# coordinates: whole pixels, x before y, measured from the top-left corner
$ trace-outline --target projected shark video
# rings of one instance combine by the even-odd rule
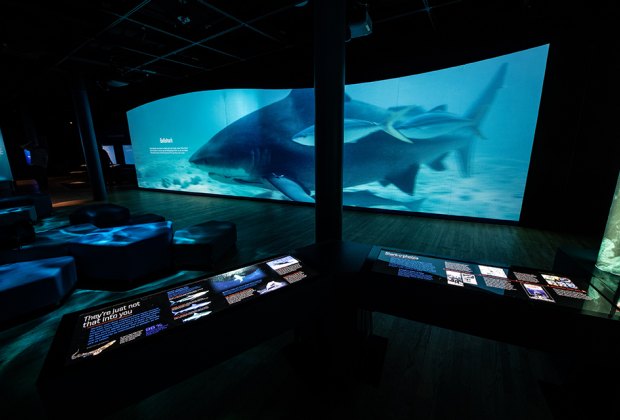
[[[412,76],[346,86],[344,107],[343,204],[350,206],[515,221],[519,219],[534,136],[549,45],[460,66]],[[229,89],[193,93],[162,99],[128,111],[128,118],[139,185],[144,188],[307,202],[314,202],[315,184],[314,89],[272,90],[250,89]]]

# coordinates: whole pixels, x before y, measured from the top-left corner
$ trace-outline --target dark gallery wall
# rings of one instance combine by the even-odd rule
[[[441,8],[436,9],[436,22],[429,20],[421,25],[404,28],[399,42],[387,38],[382,42],[383,28],[392,23],[375,22],[374,43],[369,45],[362,37],[346,43],[346,83],[356,83],[401,76],[462,64],[543,44],[550,43],[549,57],[536,135],[523,205],[521,225],[570,232],[602,235],[620,164],[620,143],[612,129],[618,105],[609,100],[611,86],[606,74],[618,65],[616,46],[612,40],[604,9],[556,10],[551,19],[536,19],[536,14],[543,12],[533,7],[526,12],[520,9],[513,13],[529,13],[528,19],[515,19],[512,26],[486,19],[463,21],[457,12],[444,16]],[[199,90],[249,87],[260,88],[287,88],[313,86],[313,46],[310,41],[306,45],[280,53],[277,61],[267,55],[212,71],[190,80],[176,80],[155,85],[146,83],[120,88],[103,87],[92,79],[88,84],[94,123],[99,142],[106,144],[127,144],[129,140],[125,111],[158,98]],[[84,162],[76,126],[71,94],[72,76],[51,74],[26,86],[20,100],[2,112],[0,119],[15,177],[24,177],[27,172],[19,146],[27,136],[29,124],[24,122],[24,115],[29,115],[38,135],[46,138],[50,152],[50,175],[65,174]],[[451,25],[450,31],[436,25]],[[312,27],[302,27],[299,31],[309,31]],[[491,7],[505,7],[494,3]]]
[[[523,218],[523,223],[568,231],[592,233],[602,236],[620,166],[620,143],[614,140],[611,122],[614,118],[613,107],[607,99],[610,86],[605,75],[610,63],[609,48],[597,38],[581,37],[565,37],[551,49],[531,167],[526,190]]]
[[[84,161],[76,120],[75,111],[71,95],[70,78],[66,75],[46,74],[41,78],[28,79],[28,84],[22,87],[20,96],[10,103],[10,106],[3,110],[0,120],[3,128],[9,132],[9,143],[7,147],[13,168],[16,173],[16,178],[29,178],[29,172],[23,154],[22,146],[31,141],[35,141],[47,148],[49,156],[48,170],[49,176],[60,176],[78,168]]]
[[[613,85],[608,77],[614,66],[618,67],[618,43],[611,35],[603,8],[596,10],[586,10],[558,18],[550,36],[551,47],[531,167],[527,185],[522,220],[526,224],[572,232],[583,232],[602,236],[607,218],[620,165],[620,144],[611,124],[618,109],[609,99]]]

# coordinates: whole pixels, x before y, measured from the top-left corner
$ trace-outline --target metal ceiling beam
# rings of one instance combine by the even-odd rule
[[[383,19],[373,20],[373,23],[380,24],[405,17],[420,13],[427,13],[430,19],[434,28],[434,23],[432,18],[430,14],[431,10],[455,4],[461,3],[463,0],[456,0],[450,1],[440,4],[429,6],[428,2],[427,0],[423,0],[424,7],[422,8],[413,10],[398,14],[392,15]]]
[[[162,60],[173,63],[200,70],[205,71],[210,70],[204,67],[194,65],[180,61],[175,60],[167,58],[163,58]],[[119,47],[121,49],[134,53],[143,55],[148,57],[155,58],[159,58],[159,56],[142,51],[127,47],[121,46]]]
[[[179,36],[149,25],[146,25],[134,19],[127,19],[127,20],[137,24],[143,25],[152,29],[174,37],[188,43],[188,45],[167,53],[140,65],[135,69],[137,70],[150,65],[160,60],[166,59],[171,56],[184,51],[189,48],[196,46],[202,47],[218,53],[226,55],[241,62],[264,54],[258,54],[254,56],[244,58],[215,49],[204,44],[204,43],[220,37],[227,34],[235,31],[240,28],[249,27],[254,23],[267,17],[280,13],[293,8],[294,4],[289,6],[281,7],[264,14],[248,21],[240,23],[237,25],[209,36],[198,41],[192,41]],[[222,67],[224,66],[216,66],[211,68],[211,70]],[[284,49],[289,48],[287,45]]]
[[[206,45],[201,44],[204,40],[198,41],[193,41],[178,35],[154,26],[147,24],[135,19],[127,18],[126,17],[126,21],[130,22],[163,34],[177,39],[187,43],[188,45],[184,48],[189,48],[195,46],[201,47],[206,49],[232,58],[239,59],[239,57]],[[113,15],[119,16],[112,12],[107,12]],[[167,56],[172,54],[166,54]]]
[[[78,51],[84,47],[95,39],[119,24],[136,12],[151,2],[151,0],[143,0],[143,1],[131,9],[123,15],[119,15],[118,19],[113,22],[105,28],[97,33],[92,37],[88,38],[72,50],[61,59],[52,66],[55,67],[60,65],[70,57],[74,55]]]
[[[279,43],[284,44],[281,40],[266,33],[260,30],[246,22],[245,22],[230,14],[214,6],[203,0],[198,0],[198,3],[215,11],[245,27],[269,39]]]

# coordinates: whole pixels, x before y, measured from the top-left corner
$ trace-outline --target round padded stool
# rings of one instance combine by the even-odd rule
[[[89,223],[101,228],[126,225],[130,220],[130,212],[128,208],[122,206],[109,203],[99,203],[82,206],[69,215],[70,225],[84,224]]]

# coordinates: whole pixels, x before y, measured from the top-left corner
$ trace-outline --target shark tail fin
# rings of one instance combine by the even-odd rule
[[[479,97],[472,105],[466,114],[466,117],[470,119],[474,122],[474,126],[478,127],[486,115],[492,104],[498,91],[503,85],[508,66],[507,63],[503,63],[497,71],[493,78]]]
[[[476,135],[483,139],[487,138],[481,132],[479,128],[482,121],[488,112],[497,94],[497,91],[503,86],[508,66],[508,63],[503,63],[496,72],[494,76],[480,96],[472,105],[465,116],[473,121],[473,128]],[[472,144],[469,142],[457,151],[460,172],[462,177],[469,177],[471,174],[471,152]]]

